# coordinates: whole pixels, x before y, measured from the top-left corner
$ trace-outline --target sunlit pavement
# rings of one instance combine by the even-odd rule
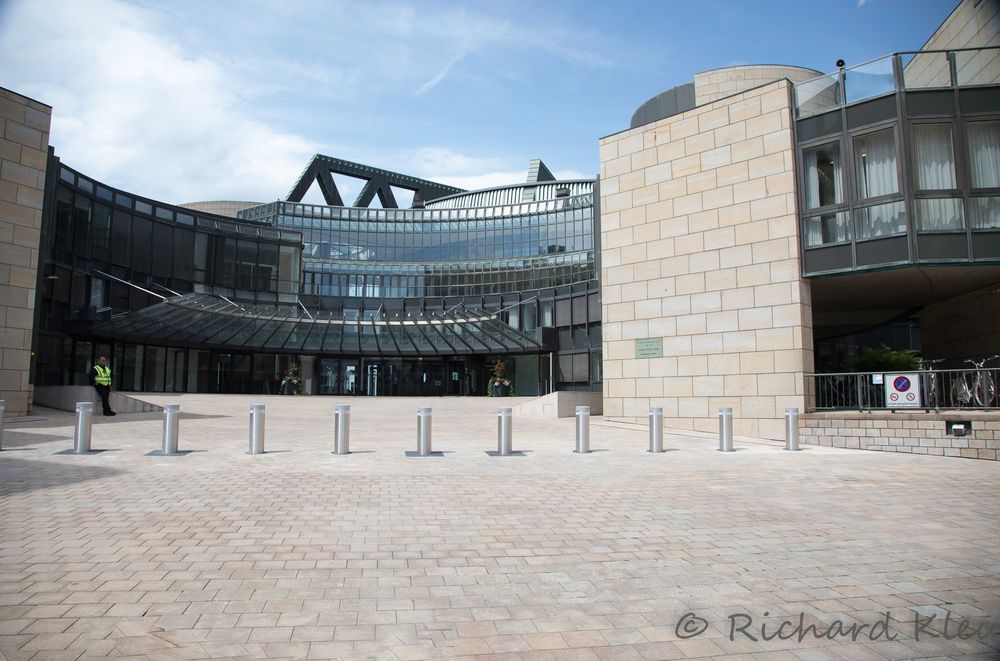
[[[713,437],[666,433],[666,453],[649,454],[646,429],[592,419],[590,454],[574,454],[574,421],[514,416],[513,449],[523,455],[497,458],[497,406],[527,401],[480,398],[355,398],[150,395],[148,401],[181,404],[180,449],[191,453],[175,457],[146,456],[161,447],[161,413],[95,418],[92,455],[55,454],[72,447],[73,415],[39,408],[34,420],[7,423],[0,460],[0,659],[279,657],[413,659],[471,656],[518,659],[997,659],[1000,624],[1000,465],[994,462],[808,447],[789,453],[778,443],[737,438],[734,453],[719,453]],[[433,449],[443,456],[414,459],[417,406],[433,406]],[[333,455],[333,405],[351,404],[351,455]],[[248,455],[248,407],[266,403],[265,455]]]

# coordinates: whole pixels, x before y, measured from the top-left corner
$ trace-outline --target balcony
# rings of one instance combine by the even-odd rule
[[[852,104],[901,91],[953,88],[1000,84],[1000,47],[931,51],[901,52],[888,55],[798,84],[794,86],[796,119],[802,119],[829,112]]]
[[[1000,47],[897,53],[794,85],[797,171],[804,276],[816,276],[919,265],[994,264],[1000,260]]]

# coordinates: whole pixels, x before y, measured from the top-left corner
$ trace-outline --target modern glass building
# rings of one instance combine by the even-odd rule
[[[108,187],[66,166],[50,152],[42,231],[34,382],[38,385],[86,384],[86,371],[99,354],[112,357],[116,389],[130,391],[275,393],[291,366],[298,366],[305,393],[348,395],[484,395],[491,364],[504,360],[518,395],[537,395],[557,390],[601,390],[601,332],[593,180],[555,181],[542,162],[533,160],[526,184],[470,192],[325,156],[314,157],[286,200],[245,207],[233,218],[200,211],[213,205],[174,206]],[[352,206],[344,205],[332,176],[338,173],[366,179],[366,186]],[[304,204],[300,200],[315,181],[329,204]],[[395,208],[399,189],[413,191],[413,208]],[[368,206],[377,197],[382,207]]]

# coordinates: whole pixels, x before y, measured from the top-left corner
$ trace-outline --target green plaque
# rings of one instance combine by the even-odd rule
[[[656,358],[663,357],[662,338],[646,338],[635,340],[635,358]]]

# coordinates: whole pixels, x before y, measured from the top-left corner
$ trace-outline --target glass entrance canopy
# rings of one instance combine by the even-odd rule
[[[94,325],[94,332],[104,336],[136,343],[173,343],[193,347],[240,349],[273,353],[331,354],[389,356],[439,356],[473,354],[511,354],[538,353],[549,350],[534,338],[511,328],[497,317],[483,311],[465,310],[388,316],[380,313],[360,320],[329,312],[311,312],[298,305],[250,305],[207,294],[190,294],[168,298],[161,303]]]

